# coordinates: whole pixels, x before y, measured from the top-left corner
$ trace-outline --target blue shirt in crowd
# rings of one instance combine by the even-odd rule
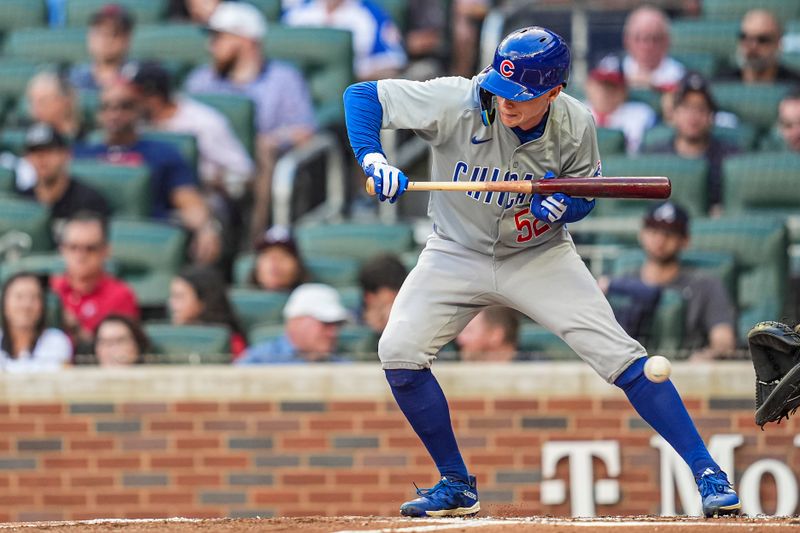
[[[286,335],[284,335],[276,339],[260,343],[248,348],[241,358],[236,361],[237,365],[277,364],[312,363],[303,358],[299,352],[292,344]],[[328,358],[321,362],[347,362],[348,360],[336,354],[332,354]]]

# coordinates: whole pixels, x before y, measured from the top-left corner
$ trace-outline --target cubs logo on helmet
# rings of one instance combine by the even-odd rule
[[[503,76],[507,78],[512,76],[515,68],[513,63],[509,60],[506,59],[501,62],[499,71]]]

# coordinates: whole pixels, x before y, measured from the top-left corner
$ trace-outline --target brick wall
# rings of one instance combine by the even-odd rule
[[[115,517],[195,517],[363,514],[396,515],[398,505],[413,494],[412,481],[423,487],[436,482],[434,466],[392,401],[381,374],[373,365],[269,369],[147,368],[109,372],[92,369],[72,369],[56,376],[0,376],[0,522]],[[569,515],[569,503],[547,507],[539,502],[543,443],[559,440],[618,440],[622,459],[620,503],[597,508],[598,514],[659,513],[659,453],[650,443],[653,432],[644,425],[617,389],[600,381],[581,365],[530,364],[506,368],[499,366],[442,365],[436,372],[450,397],[453,420],[465,458],[478,479],[482,503],[489,513]],[[763,432],[753,424],[752,367],[733,365],[723,373],[676,366],[676,380],[704,436],[735,433],[745,436],[735,455],[737,473],[761,458],[776,458],[797,472],[800,462],[793,440],[799,429],[795,419]],[[764,510],[771,511],[776,496],[770,476],[762,480]],[[568,480],[568,461],[560,461],[555,478]],[[603,464],[595,465],[595,478],[606,475]]]

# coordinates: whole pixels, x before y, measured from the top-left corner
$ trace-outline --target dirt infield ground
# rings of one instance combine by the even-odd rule
[[[750,518],[744,517],[706,520],[686,517],[645,517],[639,516],[586,519],[538,518],[490,518],[417,520],[380,517],[316,517],[294,518],[199,520],[191,519],[147,520],[101,520],[77,522],[64,522],[0,524],[0,533],[16,532],[25,533],[41,532],[52,533],[103,533],[107,532],[138,533],[248,532],[367,533],[423,533],[443,531],[456,533],[463,531],[487,533],[501,532],[506,533],[586,533],[590,531],[636,533],[696,533],[743,533],[748,532],[787,533],[800,531],[800,518]]]

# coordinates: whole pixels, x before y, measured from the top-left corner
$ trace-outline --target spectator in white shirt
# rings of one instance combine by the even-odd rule
[[[231,197],[236,198],[240,197],[251,180],[254,170],[254,164],[244,147],[234,133],[228,121],[220,112],[209,106],[187,96],[173,94],[169,73],[157,63],[145,62],[134,67],[131,72],[126,73],[140,93],[144,113],[149,121],[149,125],[156,130],[190,134],[196,137],[199,154],[199,176],[204,186],[224,191]]]
[[[626,20],[623,31],[623,40],[626,53],[623,60],[623,68],[627,84],[632,88],[649,88],[661,91],[669,90],[675,87],[685,74],[685,67],[675,59],[668,56],[670,44],[670,35],[669,20],[663,11],[653,6],[642,6],[631,12]]]
[[[657,117],[655,113],[648,105],[641,102],[626,102],[628,93],[619,58],[615,56],[609,56],[601,60],[598,64],[590,73],[586,85],[586,93],[588,100],[588,105],[594,117],[598,127],[622,130],[625,136],[627,153],[632,154],[638,152],[645,131],[655,125]]]
[[[41,282],[33,273],[21,272],[10,277],[4,285],[2,295],[2,331],[0,335],[0,370],[14,373],[45,371],[55,371],[69,363],[73,352],[72,344],[66,334],[57,328],[45,328],[45,291]]]

